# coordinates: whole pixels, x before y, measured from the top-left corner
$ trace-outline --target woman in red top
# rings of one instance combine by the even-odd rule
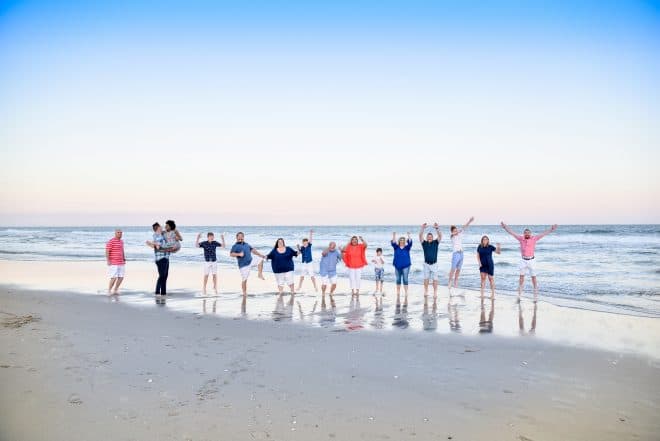
[[[349,280],[352,293],[353,296],[359,296],[360,283],[362,268],[367,265],[366,254],[367,242],[360,236],[353,236],[347,246],[341,249],[343,261],[348,269]]]

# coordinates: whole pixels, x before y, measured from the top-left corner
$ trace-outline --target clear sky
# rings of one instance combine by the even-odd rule
[[[182,224],[396,224],[428,221],[459,222],[473,214],[479,223],[660,223],[660,182],[656,171],[660,157],[660,3],[639,1],[547,2],[449,1],[354,1],[126,2],[0,1],[0,225],[142,224],[170,216]]]

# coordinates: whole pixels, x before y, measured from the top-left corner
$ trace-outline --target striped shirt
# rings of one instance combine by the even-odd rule
[[[124,245],[122,240],[114,237],[108,241],[106,245],[107,259],[110,265],[125,265],[124,249]]]

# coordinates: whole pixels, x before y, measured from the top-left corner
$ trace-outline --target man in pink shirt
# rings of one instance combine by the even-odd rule
[[[121,239],[123,234],[120,229],[116,229],[114,237],[107,242],[105,254],[107,263],[110,280],[108,290],[108,295],[117,295],[120,286],[123,280],[125,272],[125,264],[124,245]]]
[[[534,301],[536,301],[538,296],[538,288],[535,267],[535,248],[536,242],[548,234],[556,230],[558,226],[554,224],[547,230],[533,237],[530,229],[524,229],[522,237],[514,232],[503,222],[501,222],[501,226],[511,235],[519,241],[521,250],[521,261],[519,267],[520,275],[518,293],[518,301],[520,301],[524,284],[525,273],[527,272],[531,275],[534,291]]]

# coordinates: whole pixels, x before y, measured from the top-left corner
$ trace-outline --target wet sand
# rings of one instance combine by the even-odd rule
[[[481,333],[478,321],[471,333],[408,332],[389,322],[390,332],[345,332],[272,320],[254,320],[170,309],[171,298],[161,307],[153,302],[139,309],[129,302],[114,302],[102,295],[88,296],[60,291],[30,291],[4,286],[0,291],[0,440],[151,440],[272,439],[276,440],[437,439],[468,440],[657,440],[660,390],[658,360],[645,355],[555,344],[526,333],[524,338]]]
[[[236,319],[285,322],[323,328],[335,332],[364,332],[387,333],[398,332],[415,335],[419,333],[477,335],[487,338],[494,336],[514,338],[534,338],[557,344],[601,349],[617,353],[648,356],[660,360],[660,319],[608,313],[579,309],[588,305],[544,297],[542,292],[537,305],[527,296],[520,305],[515,303],[516,296],[499,292],[494,303],[487,299],[482,302],[478,292],[458,289],[451,296],[445,286],[440,287],[438,299],[423,298],[423,287],[411,284],[407,308],[402,304],[397,308],[394,284],[386,282],[382,308],[378,308],[372,295],[362,295],[358,301],[351,301],[347,280],[339,278],[335,309],[327,301],[324,309],[320,296],[313,289],[309,280],[305,280],[302,291],[290,303],[288,295],[278,302],[273,274],[265,273],[266,281],[257,279],[255,271],[249,278],[249,296],[244,303],[240,290],[240,279],[236,267],[221,267],[219,273],[219,295],[213,295],[210,282],[207,297],[201,297],[201,266],[172,261],[168,285],[170,294],[166,299],[158,299],[159,306],[174,311]],[[104,262],[53,262],[0,261],[0,282],[11,283],[21,289],[69,291],[104,297],[107,288]],[[153,295],[155,264],[148,262],[129,262],[121,297],[110,299],[143,308],[153,308],[156,302]],[[363,279],[363,293],[371,292],[374,283]]]

